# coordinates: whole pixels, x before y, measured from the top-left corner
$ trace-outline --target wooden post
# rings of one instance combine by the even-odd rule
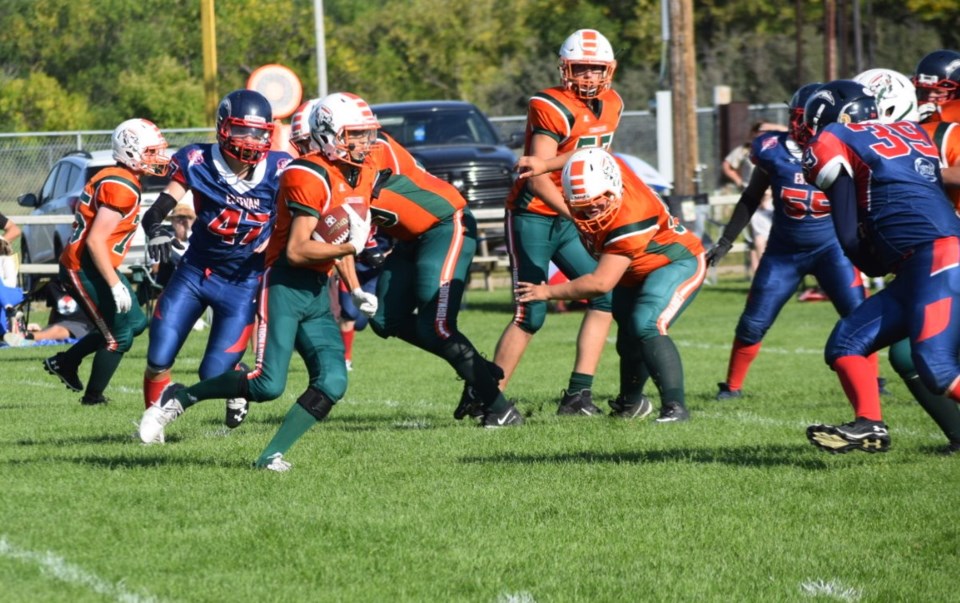
[[[696,117],[696,73],[694,57],[694,45],[692,0],[670,0],[670,20],[671,42],[670,63],[673,117],[674,163],[674,183],[673,194],[678,195],[692,195],[696,193],[696,176],[698,139]]]
[[[836,0],[825,0],[824,5],[824,83],[837,79],[837,61],[836,16]]]
[[[216,113],[219,99],[217,92],[216,26],[214,8],[214,0],[201,0],[200,8],[202,40],[204,88],[205,94],[205,115],[208,126],[214,126]]]

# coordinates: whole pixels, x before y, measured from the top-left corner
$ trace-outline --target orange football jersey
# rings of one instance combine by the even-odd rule
[[[933,141],[938,150],[942,167],[951,167],[960,166],[960,123],[941,121],[934,121],[920,124]],[[945,191],[955,208],[960,212],[960,187],[946,187]]]
[[[266,265],[270,266],[279,260],[285,261],[285,252],[292,221],[296,212],[303,212],[319,217],[331,208],[347,203],[368,205],[373,186],[376,178],[376,165],[368,159],[361,168],[355,168],[358,173],[352,185],[339,167],[328,160],[320,153],[311,153],[292,162],[281,173],[277,201],[277,217],[276,224],[267,249]],[[331,260],[303,267],[322,273],[328,272],[336,262]]]
[[[382,188],[377,199],[371,201],[372,218],[374,223],[392,237],[406,241],[413,240],[440,222],[448,218],[468,204],[457,189],[447,182],[425,171],[405,148],[382,130],[378,139],[376,157],[378,169],[392,169],[392,174],[386,186]]]
[[[596,114],[584,101],[563,87],[555,87],[538,92],[529,100],[524,153],[529,156],[532,138],[536,134],[547,135],[558,142],[557,156],[581,148],[593,147],[609,149],[623,110],[623,100],[614,90],[608,90],[595,99],[599,110]],[[533,194],[527,186],[528,180],[523,179],[516,182],[507,199],[507,207],[512,210],[523,209],[537,214],[553,216],[557,213]],[[551,178],[559,190],[561,186],[559,171],[551,172]]]
[[[676,260],[693,257],[703,253],[704,249],[699,238],[683,226],[678,219],[670,215],[666,204],[648,187],[639,179],[621,159],[616,158],[621,170],[624,186],[622,204],[611,224],[597,234],[580,233],[587,248],[596,256],[607,253],[631,257],[631,264],[619,282],[620,285],[629,286],[639,284],[653,271]]]
[[[78,203],[71,237],[60,258],[61,264],[69,270],[80,270],[81,259],[87,246],[87,239],[92,223],[100,208],[109,208],[118,212],[122,215],[121,221],[108,239],[108,247],[111,253],[110,257],[112,266],[116,268],[121,264],[129,249],[130,244],[140,222],[141,184],[138,176],[128,168],[116,166],[106,168],[97,173],[85,186]]]

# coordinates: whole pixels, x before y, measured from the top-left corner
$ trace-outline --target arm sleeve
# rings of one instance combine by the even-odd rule
[[[721,237],[730,242],[734,241],[747,225],[759,206],[770,183],[769,175],[762,168],[755,168],[752,172],[748,186],[743,192],[735,207],[730,220],[724,229]]]
[[[149,233],[152,227],[162,222],[172,209],[176,206],[177,202],[174,197],[165,192],[162,192],[152,206],[145,213],[141,221],[144,232]]]

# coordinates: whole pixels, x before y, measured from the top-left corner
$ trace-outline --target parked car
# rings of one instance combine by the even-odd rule
[[[73,151],[58,160],[48,174],[38,194],[28,193],[18,196],[18,204],[32,208],[30,216],[73,216],[86,182],[102,169],[116,164],[110,150],[88,152],[84,151]],[[72,221],[59,224],[26,224],[22,226],[21,263],[55,264],[72,233],[73,225]],[[143,189],[141,213],[149,207],[166,186],[169,177],[144,176],[141,180]],[[147,264],[144,232],[137,228],[124,264]],[[24,274],[25,286],[31,285],[30,275]]]
[[[486,116],[472,103],[460,101],[417,101],[374,105],[373,109],[383,129],[408,149],[427,171],[454,185],[465,197],[471,208],[502,206],[515,178],[516,154],[510,149],[522,146],[522,132],[506,144],[500,140],[497,131]]]

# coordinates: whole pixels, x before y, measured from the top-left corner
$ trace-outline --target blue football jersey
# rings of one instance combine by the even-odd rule
[[[193,144],[180,149],[172,159],[173,178],[192,192],[194,206],[197,217],[192,229],[187,250],[182,260],[194,266],[233,279],[241,279],[264,270],[265,253],[256,251],[270,238],[276,218],[275,195],[279,186],[279,173],[293,158],[286,153],[270,151],[264,160],[255,165],[249,178],[240,178],[229,168],[217,144]]]
[[[861,237],[869,241],[877,260],[890,271],[894,271],[901,260],[912,255],[916,249],[943,237],[960,236],[960,219],[943,190],[938,151],[927,135],[916,123],[905,121],[891,124],[870,123],[828,124],[809,144],[804,155],[804,172],[807,179],[826,191],[842,170],[851,175],[856,185],[857,211]]]
[[[753,164],[764,171],[768,175],[772,192],[774,208],[770,239],[770,244],[778,247],[795,251],[818,249],[836,237],[830,217],[830,204],[825,194],[819,189],[807,183],[802,171],[802,152],[786,132],[770,132],[756,137],[752,144],[750,158]]]

